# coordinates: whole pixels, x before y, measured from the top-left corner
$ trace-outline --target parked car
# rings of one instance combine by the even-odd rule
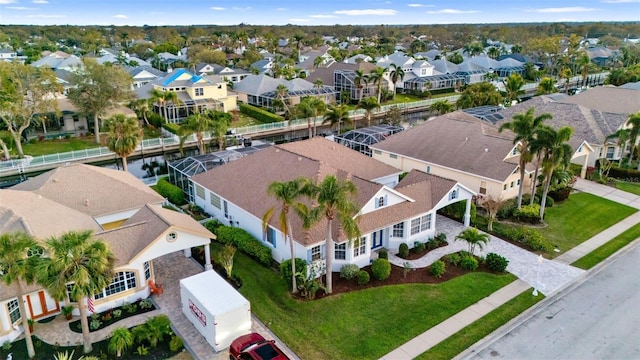
[[[230,360],[290,360],[275,344],[274,340],[266,340],[264,337],[257,333],[251,333],[237,338],[230,344],[229,353]]]

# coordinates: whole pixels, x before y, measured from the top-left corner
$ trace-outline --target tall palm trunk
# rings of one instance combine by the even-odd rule
[[[311,120],[308,116],[307,120],[308,130],[309,138],[310,140],[313,136],[313,134],[311,126]]]
[[[520,167],[520,183],[518,191],[517,204],[517,209],[521,209],[522,205],[523,190],[524,186],[525,169],[525,165],[527,165],[521,162]]]
[[[545,219],[544,218],[544,212],[546,204],[546,199],[550,185],[552,176],[552,172],[545,177],[545,180],[543,192],[541,200],[540,212],[539,215],[541,220]]]
[[[87,299],[87,297],[82,297],[78,302],[78,307],[80,314],[80,318],[83,337],[83,343],[84,345],[83,350],[85,354],[92,352],[92,346],[90,333],[85,302]]]
[[[296,269],[295,258],[296,260],[293,239],[291,235],[292,234],[286,234],[284,235],[289,237],[290,252],[291,258],[292,283],[292,293],[298,293],[297,282]],[[288,233],[290,233],[292,228],[289,219],[287,215],[287,221]],[[286,237],[285,240],[286,242]],[[305,276],[306,278],[306,273]]]
[[[128,165],[127,158],[128,157],[124,156],[122,157],[121,158],[123,167],[123,171],[126,172],[128,171]]]
[[[328,222],[325,235],[326,239],[326,257],[325,261],[326,271],[326,293],[331,295],[332,291],[332,262],[334,254],[333,248],[334,249],[332,237],[332,223],[333,219],[329,217],[327,219]]]
[[[32,338],[28,320],[27,311],[25,304],[23,300],[23,287],[21,281],[16,281],[16,286],[18,297],[18,302],[19,308],[22,318],[22,323],[24,330],[24,334],[26,342],[28,355],[30,359],[35,356],[35,352]]]
[[[540,164],[540,160],[537,160],[536,164],[536,168],[534,174],[534,176],[532,182],[532,187],[531,194],[530,205],[533,205],[535,201],[535,197],[537,182]]]

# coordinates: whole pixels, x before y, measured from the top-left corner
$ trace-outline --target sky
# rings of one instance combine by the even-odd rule
[[[201,24],[220,25],[233,25],[241,23],[256,25],[324,25],[347,24],[358,25],[405,24],[494,23],[612,21],[640,21],[640,0],[540,0],[534,1],[512,0],[447,0],[433,1],[423,0],[207,0],[0,0],[0,24],[51,25],[197,25]]]

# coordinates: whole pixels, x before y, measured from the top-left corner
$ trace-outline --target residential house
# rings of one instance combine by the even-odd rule
[[[100,312],[150,295],[150,281],[157,281],[154,270],[154,259],[166,254],[181,251],[188,257],[192,247],[204,246],[207,269],[211,269],[209,249],[210,239],[216,237],[190,217],[175,211],[162,208],[165,199],[127,172],[81,164],[63,166],[32,178],[9,189],[0,190],[0,232],[25,232],[41,241],[72,231],[92,230],[95,238],[103,240],[115,255],[115,275],[111,284],[93,296],[96,312]],[[22,333],[21,322],[22,315],[37,320],[58,315],[63,304],[74,304],[68,298],[61,301],[52,298],[46,290],[36,284],[28,286],[23,294],[16,293],[15,286],[8,287],[3,282],[0,286],[0,332],[0,342],[13,341]],[[25,301],[28,314],[21,314],[17,301]]]
[[[593,46],[595,47],[590,47],[585,50],[591,62],[595,64],[600,67],[606,67],[611,65],[610,63],[617,55],[618,51],[610,49],[604,46]]]
[[[0,48],[0,61],[25,63],[24,62],[26,61],[27,57],[28,56],[19,56],[16,51],[10,48]]]
[[[134,66],[136,67],[128,66],[124,68],[129,72],[132,77],[134,90],[141,87],[167,75],[168,74],[149,65]]]
[[[360,70],[366,75],[375,70],[377,66],[374,64],[365,62],[354,64],[336,63],[327,68],[333,72],[333,86],[338,94],[348,93],[351,102],[358,102],[363,98],[373,96],[377,96],[377,85],[363,80],[360,84],[360,88],[356,82],[356,70]],[[389,82],[387,79],[383,79],[382,88],[389,88]]]
[[[344,63],[353,64],[357,64],[363,62],[372,62],[373,60],[374,59],[369,56],[364,54],[357,54],[343,60]]]
[[[268,224],[267,230],[263,232],[262,219],[268,209],[278,205],[278,201],[267,193],[267,186],[274,181],[288,181],[303,176],[320,183],[328,174],[352,181],[357,188],[358,223],[361,234],[361,238],[348,240],[338,226],[334,226],[332,236],[335,242],[335,259],[331,271],[338,271],[344,264],[355,264],[362,267],[370,264],[372,252],[382,248],[395,249],[403,243],[413,246],[414,241],[424,242],[436,235],[436,210],[454,202],[467,200],[467,226],[469,217],[470,201],[475,193],[454,181],[416,170],[412,171],[400,181],[399,176],[402,171],[321,137],[316,137],[308,140],[274,146],[192,177],[196,204],[222,222],[243,228],[271,248],[273,258],[279,262],[290,258],[290,248],[285,242],[276,215]],[[290,213],[291,237],[294,242],[295,257],[305,259],[310,263],[322,262],[325,257],[325,219],[306,231],[297,215]]]
[[[227,81],[231,81],[233,84],[237,83],[243,79],[251,73],[243,69],[238,69],[220,65],[216,64],[211,64],[201,63],[196,66],[195,71],[199,75],[218,75],[222,77]]]
[[[316,67],[323,67],[327,67],[336,62],[334,58],[327,51],[332,47],[328,46],[322,46],[317,49],[313,49],[300,55],[299,61],[295,68],[305,71],[304,72],[308,75],[313,72]],[[315,62],[318,57],[322,59],[319,66],[315,66]]]
[[[596,159],[603,158],[610,160],[618,160],[629,152],[629,146],[617,146],[617,139],[606,139],[606,137],[614,133],[625,124],[630,114],[640,112],[640,91],[636,90],[605,86],[601,87],[595,87],[574,96],[559,95],[549,96],[538,96],[498,112],[508,121],[516,114],[525,112],[533,106],[536,115],[546,113],[552,115],[552,119],[544,121],[555,128],[563,126],[569,126],[573,128],[573,136],[570,143],[574,150],[581,150],[586,151],[587,158],[577,157],[575,153],[573,162],[583,166],[583,176],[587,166],[595,166]],[[584,142],[588,146],[582,146]]]
[[[93,133],[94,126],[92,117],[80,113],[74,104],[65,96],[61,96],[57,98],[57,107],[60,113],[51,113],[47,115],[47,129],[50,131],[57,131],[60,135],[83,136]],[[117,114],[122,114],[128,117],[132,117],[137,118],[136,113],[128,107],[122,106],[110,109],[98,118],[104,119]]]
[[[335,90],[330,86],[317,86],[305,79],[296,78],[291,80],[287,80],[280,78],[276,79],[266,74],[248,75],[244,79],[234,86],[233,93],[237,94],[238,100],[251,105],[269,108],[273,107],[273,101],[280,96],[277,92],[278,85],[283,85],[288,89],[284,97],[287,106],[294,106],[299,103],[302,98],[308,96],[312,96],[320,98],[327,104],[335,102],[337,95]]]
[[[383,162],[404,171],[415,169],[454,180],[474,192],[480,197],[489,196],[495,199],[506,199],[516,197],[518,193],[519,181],[519,152],[513,142],[514,135],[507,131],[500,133],[497,127],[460,111],[456,111],[432,119],[419,125],[388,137],[383,141],[370,145],[373,159]],[[525,179],[525,189],[530,188],[533,167],[527,167]]]
[[[153,89],[163,92],[168,91],[176,92],[179,101],[176,103],[170,101],[164,104],[157,102],[154,105],[154,112],[162,115],[166,114],[166,120],[171,123],[178,123],[190,115],[208,109],[226,112],[237,109],[236,96],[227,92],[227,84],[221,76],[211,76],[207,77],[193,74],[186,69],[180,68],[137,89],[136,94],[138,98],[150,98]]]
[[[48,52],[43,53],[43,57],[35,62],[31,63],[31,66],[38,67],[47,67],[53,70],[62,70],[73,71],[75,68],[83,66],[82,60],[77,56],[68,54],[61,51],[57,51],[52,53]]]

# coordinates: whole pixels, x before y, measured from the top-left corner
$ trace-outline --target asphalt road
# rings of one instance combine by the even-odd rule
[[[640,359],[640,247],[638,242],[633,249],[619,257],[575,288],[551,303],[531,318],[507,333],[489,346],[469,358],[474,359],[616,359]]]

